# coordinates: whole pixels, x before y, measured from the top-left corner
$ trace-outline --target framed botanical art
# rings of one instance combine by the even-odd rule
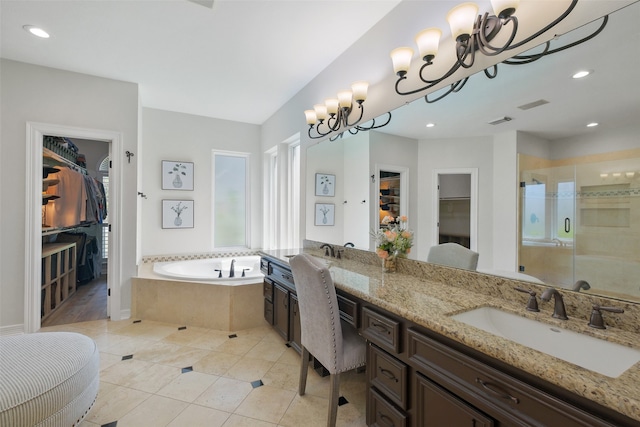
[[[162,229],[189,228],[194,228],[194,200],[162,200]]]
[[[329,204],[315,203],[315,226],[333,226],[335,217],[335,204]]]
[[[326,196],[333,197],[335,194],[335,175],[329,174],[320,173],[316,173],[315,194],[317,196]]]
[[[190,162],[168,161],[162,160],[162,190],[194,190],[194,163]]]

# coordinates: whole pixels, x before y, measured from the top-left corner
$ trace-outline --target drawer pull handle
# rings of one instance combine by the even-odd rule
[[[384,421],[387,426],[394,427],[395,425],[392,419],[384,414],[378,411],[378,417],[380,421]]]
[[[481,378],[476,378],[476,382],[482,385],[486,390],[495,395],[501,398],[505,399],[510,400],[516,404],[519,404],[519,399],[501,390],[497,389],[497,387],[480,379]]]
[[[385,376],[389,379],[395,381],[396,383],[399,381],[397,377],[392,373],[392,371],[379,367],[379,370],[381,374]]]
[[[385,333],[388,334],[390,333],[385,324],[380,323],[372,322],[372,326],[380,331]]]

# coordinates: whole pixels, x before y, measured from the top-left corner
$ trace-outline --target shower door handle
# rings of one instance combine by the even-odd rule
[[[570,218],[566,217],[564,221],[564,229],[565,233],[569,233],[571,229],[571,222]]]

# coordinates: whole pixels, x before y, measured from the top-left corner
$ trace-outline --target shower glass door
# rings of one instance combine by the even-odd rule
[[[566,287],[572,285],[573,271],[575,208],[575,170],[574,166],[550,167],[540,167],[539,162],[529,161],[521,156],[520,161],[520,210],[519,268],[520,272],[559,286]],[[531,168],[522,168],[527,165]]]

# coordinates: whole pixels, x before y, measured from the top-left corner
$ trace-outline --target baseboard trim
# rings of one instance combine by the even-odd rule
[[[13,325],[0,327],[0,336],[4,336],[21,335],[25,333],[24,330],[24,324],[16,324],[18,325]]]

